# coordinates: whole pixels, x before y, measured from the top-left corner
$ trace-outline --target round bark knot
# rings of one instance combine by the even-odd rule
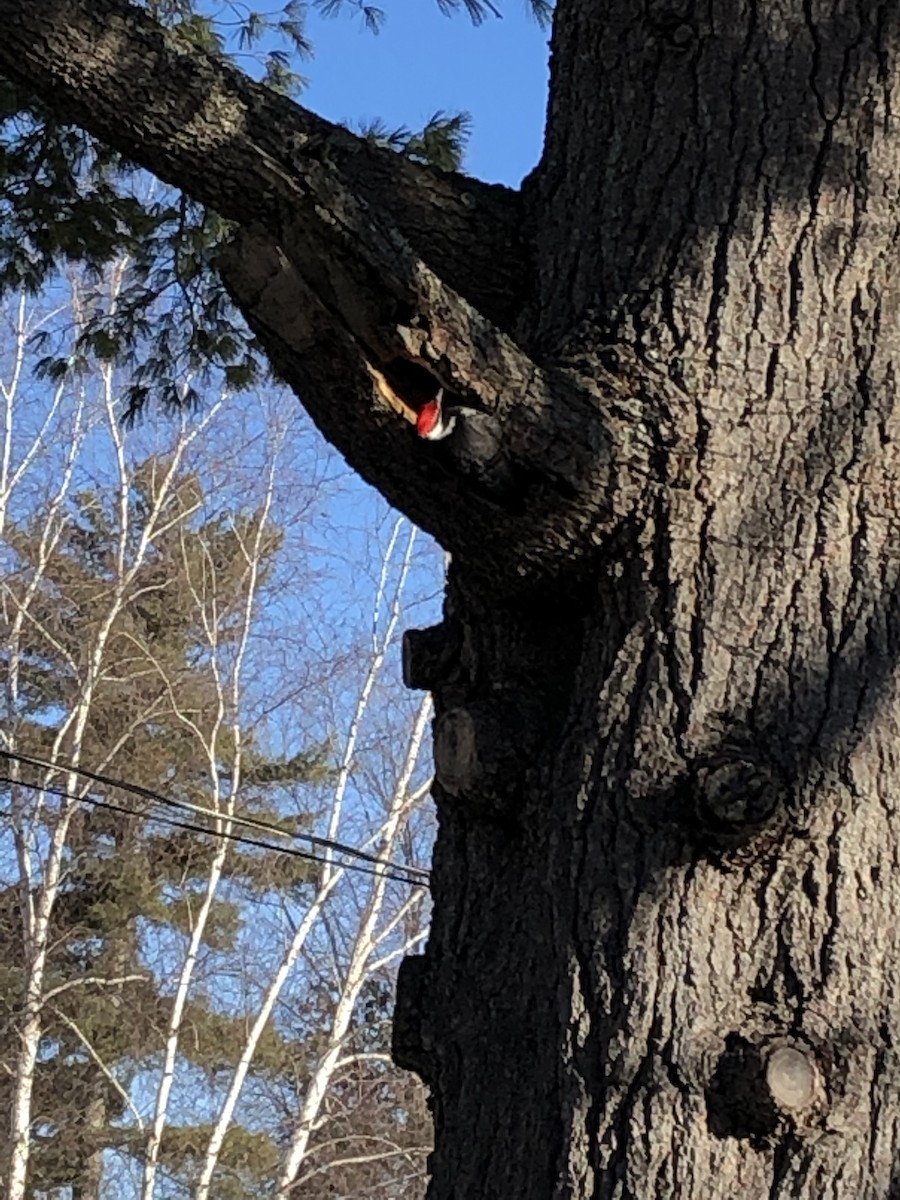
[[[807,1045],[785,1040],[782,1036],[750,1039],[734,1031],[726,1037],[724,1049],[713,1066],[705,1089],[709,1127],[714,1136],[746,1139],[756,1148],[771,1146],[788,1131],[795,1133],[809,1132],[818,1127],[823,1115],[824,1088],[815,1051]]]
[[[488,699],[449,709],[436,720],[434,738],[434,759],[436,780],[446,793],[454,797],[465,796],[483,806],[505,809],[517,792],[539,733],[538,715],[526,705],[519,705],[496,699]]]
[[[817,1065],[810,1054],[792,1045],[781,1045],[774,1048],[769,1055],[766,1065],[766,1081],[773,1099],[780,1109],[790,1113],[796,1113],[812,1105],[820,1092],[820,1080]]]
[[[692,5],[684,0],[653,0],[649,7],[649,23],[656,33],[677,48],[683,48],[691,43],[695,37],[695,31],[691,23]]]
[[[477,775],[478,759],[475,722],[471,712],[464,708],[456,708],[442,715],[436,722],[433,751],[436,777],[446,792],[455,796],[470,789]]]
[[[697,815],[702,825],[714,833],[737,834],[758,830],[772,819],[783,805],[783,788],[781,782],[767,765],[746,754],[723,753],[700,762],[696,768],[696,797]]]
[[[690,25],[685,23],[677,26],[670,32],[669,39],[674,46],[680,49],[686,48],[694,41],[695,35],[694,28]]]

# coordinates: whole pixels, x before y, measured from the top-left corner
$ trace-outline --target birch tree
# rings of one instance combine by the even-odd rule
[[[14,528],[8,511],[5,520],[13,550],[28,547],[27,561],[12,562],[10,576],[3,585],[4,624],[5,750],[16,752],[21,729],[45,721],[50,727],[45,751],[55,765],[39,786],[33,803],[24,798],[27,790],[14,773],[11,784],[12,838],[19,870],[17,905],[22,924],[23,986],[17,1030],[19,1049],[15,1059],[7,1191],[11,1200],[24,1198],[32,1125],[32,1098],[46,1003],[58,990],[47,986],[53,910],[65,877],[67,843],[81,788],[77,773],[101,684],[108,669],[108,655],[140,570],[145,567],[154,538],[171,528],[172,485],[187,450],[203,428],[203,421],[183,430],[156,490],[147,497],[148,509],[141,527],[135,530],[129,492],[132,483],[116,408],[111,367],[100,378],[99,397],[88,397],[80,387],[70,405],[51,404],[48,422],[27,437],[25,457],[13,465],[11,447],[16,427],[7,420],[4,460],[8,465],[4,498],[10,506],[24,469],[33,468],[43,455],[42,446],[53,433],[66,437],[61,473],[50,490],[38,529]],[[111,508],[116,525],[102,596],[66,594],[66,568],[70,561],[68,539],[80,455],[101,423],[111,442],[117,473]],[[54,659],[74,684],[65,700],[59,691],[40,696],[32,665],[52,671]],[[81,644],[70,638],[79,602],[94,607]],[[136,979],[86,975],[82,983],[89,987],[115,986]],[[137,714],[137,721],[152,719],[152,710]],[[45,716],[63,701],[56,720]]]
[[[111,366],[84,371],[78,388],[62,381],[46,399],[33,377],[33,333],[60,320],[74,343],[81,327],[69,320],[86,302],[81,280],[73,276],[70,304],[49,313],[23,298],[11,309],[4,452],[3,561],[4,792],[10,800],[0,913],[6,948],[1,990],[4,1060],[18,1069],[0,1084],[21,1136],[2,1140],[11,1195],[34,1196],[70,1185],[81,1200],[117,1195],[165,1196],[184,1185],[215,1196],[253,1196],[283,1156],[277,1118],[248,1123],[242,1088],[289,1098],[290,1155],[297,1171],[315,1144],[317,1177],[374,1160],[378,1187],[391,1180],[396,1157],[413,1185],[420,1184],[427,1139],[420,1128],[397,1128],[397,1074],[387,1063],[388,1040],[359,1047],[360,997],[366,985],[385,996],[398,956],[423,940],[425,872],[411,860],[413,824],[428,787],[421,751],[429,706],[420,704],[405,757],[377,762],[407,717],[372,720],[383,703],[415,546],[415,531],[395,519],[373,582],[374,597],[363,635],[351,637],[329,662],[315,661],[323,684],[337,690],[340,673],[363,671],[337,764],[327,768],[325,742],[337,738],[342,706],[308,684],[297,696],[298,672],[321,654],[296,637],[277,671],[270,654],[286,632],[264,607],[290,600],[280,619],[291,623],[316,600],[291,596],[305,568],[281,561],[290,519],[298,535],[320,483],[296,425],[273,395],[240,422],[214,402],[195,417],[130,429],[122,425],[122,388]],[[366,1123],[381,1133],[355,1132],[353,1105],[342,1104],[342,1138],[335,1140],[326,1109],[349,1075],[380,1081],[382,1095],[369,1103]],[[264,752],[265,729],[297,708],[322,737],[318,748],[280,756]],[[341,835],[369,847],[349,865],[372,872],[370,893],[350,883]],[[255,1009],[256,986],[277,958],[284,922],[300,921]],[[300,1021],[290,1018],[306,988],[321,997]],[[377,863],[396,854],[398,879],[388,879]],[[244,979],[245,1003],[234,1001],[234,980]],[[420,1096],[406,1087],[404,1104],[421,1108]],[[39,928],[30,914],[35,907],[48,914]],[[350,1159],[329,1146],[352,1145]],[[213,1087],[197,1088],[204,1071]],[[33,1014],[20,1002],[33,994]]]

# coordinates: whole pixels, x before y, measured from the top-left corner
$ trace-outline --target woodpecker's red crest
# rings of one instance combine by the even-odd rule
[[[443,411],[443,388],[440,388],[435,397],[422,407],[417,416],[416,426],[418,435],[423,438],[430,440],[439,440],[448,436],[452,431],[456,422],[456,413],[445,415]]]

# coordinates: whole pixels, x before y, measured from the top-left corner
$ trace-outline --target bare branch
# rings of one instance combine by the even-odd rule
[[[54,1006],[53,1008],[54,1016],[65,1024],[78,1038],[90,1056],[101,1072],[126,1105],[134,1118],[137,1128],[143,1133],[144,1123],[140,1113],[134,1105],[128,1094],[102,1059],[91,1042],[73,1019]]]
[[[104,987],[111,987],[130,982],[146,982],[148,975],[141,973],[114,977],[92,976],[83,976],[66,982],[43,992],[42,1001],[45,1003],[61,994],[86,985],[94,985]]]

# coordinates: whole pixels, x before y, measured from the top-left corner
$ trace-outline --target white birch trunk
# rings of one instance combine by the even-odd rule
[[[219,758],[222,751],[218,737],[226,720],[230,722],[231,745],[230,750],[231,784],[216,825],[217,830],[231,833],[232,819],[239,793],[242,757],[241,700],[242,668],[251,631],[258,584],[263,539],[271,509],[275,479],[275,461],[273,457],[260,519],[257,523],[253,545],[247,549],[248,580],[238,650],[230,681],[230,695],[225,695],[229,682],[223,678],[216,656],[218,631],[214,611],[210,620],[207,605],[199,594],[195,595],[211,654],[211,669],[215,679],[219,704],[211,735],[206,744],[210,784],[215,805],[219,809]],[[162,1074],[156,1098],[153,1124],[147,1141],[141,1189],[142,1200],[152,1200],[158,1171],[159,1156],[175,1074],[183,1016],[199,953],[217,890],[224,870],[229,842],[221,838],[214,856],[205,891],[180,972],[167,1033]]]

